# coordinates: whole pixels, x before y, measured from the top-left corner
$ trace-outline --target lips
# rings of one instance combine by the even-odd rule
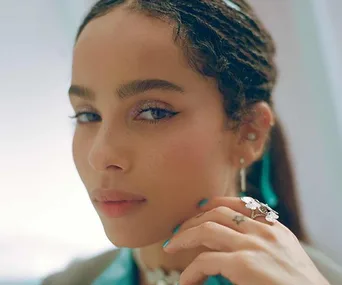
[[[98,188],[93,191],[92,191],[90,195],[92,200],[95,202],[113,202],[128,201],[126,202],[133,201],[145,201],[146,199],[144,196],[137,194],[125,191],[113,189]]]

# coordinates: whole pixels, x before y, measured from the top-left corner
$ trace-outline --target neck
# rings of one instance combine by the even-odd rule
[[[153,244],[139,249],[140,258],[143,263],[149,270],[153,270],[157,268],[161,268],[168,274],[173,270],[180,271],[180,272],[184,271],[187,266],[202,252],[209,250],[204,247],[200,247],[195,249],[189,250],[183,250],[179,252],[172,254],[167,253],[163,250],[162,246],[163,242]],[[138,263],[138,267],[140,275],[140,284],[144,285],[148,285],[144,271],[142,267]]]

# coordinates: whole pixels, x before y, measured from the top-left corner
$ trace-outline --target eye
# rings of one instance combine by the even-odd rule
[[[174,112],[167,109],[155,107],[151,107],[149,108],[140,110],[138,113],[138,115],[137,119],[144,121],[146,121],[149,123],[157,123],[162,120],[167,120],[165,119],[171,118],[177,114],[179,113],[175,112]]]
[[[78,113],[77,113],[73,116],[68,116],[72,119],[77,119],[77,123],[79,124],[92,123],[97,121],[95,120],[101,120],[100,116],[94,113],[86,112],[80,112]]]

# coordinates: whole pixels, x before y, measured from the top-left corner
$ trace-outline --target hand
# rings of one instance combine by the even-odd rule
[[[304,250],[295,236],[290,230],[278,221],[272,224],[263,217],[258,217],[254,220],[250,218],[251,212],[239,198],[231,197],[218,197],[212,199],[205,205],[201,207],[202,214],[188,220],[181,225],[178,232],[172,237],[164,250],[169,253],[174,253],[184,249],[189,249],[204,246],[209,250],[198,255],[189,266],[185,269],[180,278],[180,285],[189,285],[200,284],[209,276],[221,275],[237,285],[317,285],[330,285],[320,273]]]

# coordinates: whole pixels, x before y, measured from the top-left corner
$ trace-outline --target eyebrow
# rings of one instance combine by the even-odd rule
[[[148,91],[157,89],[158,90],[174,91],[180,93],[184,93],[184,89],[181,87],[171,82],[165,80],[157,79],[147,79],[143,80],[136,80],[120,85],[116,91],[116,93],[120,99],[126,99],[135,95],[137,95]],[[71,85],[68,91],[69,96],[74,96],[93,101],[95,100],[95,92],[87,87],[79,85]]]

